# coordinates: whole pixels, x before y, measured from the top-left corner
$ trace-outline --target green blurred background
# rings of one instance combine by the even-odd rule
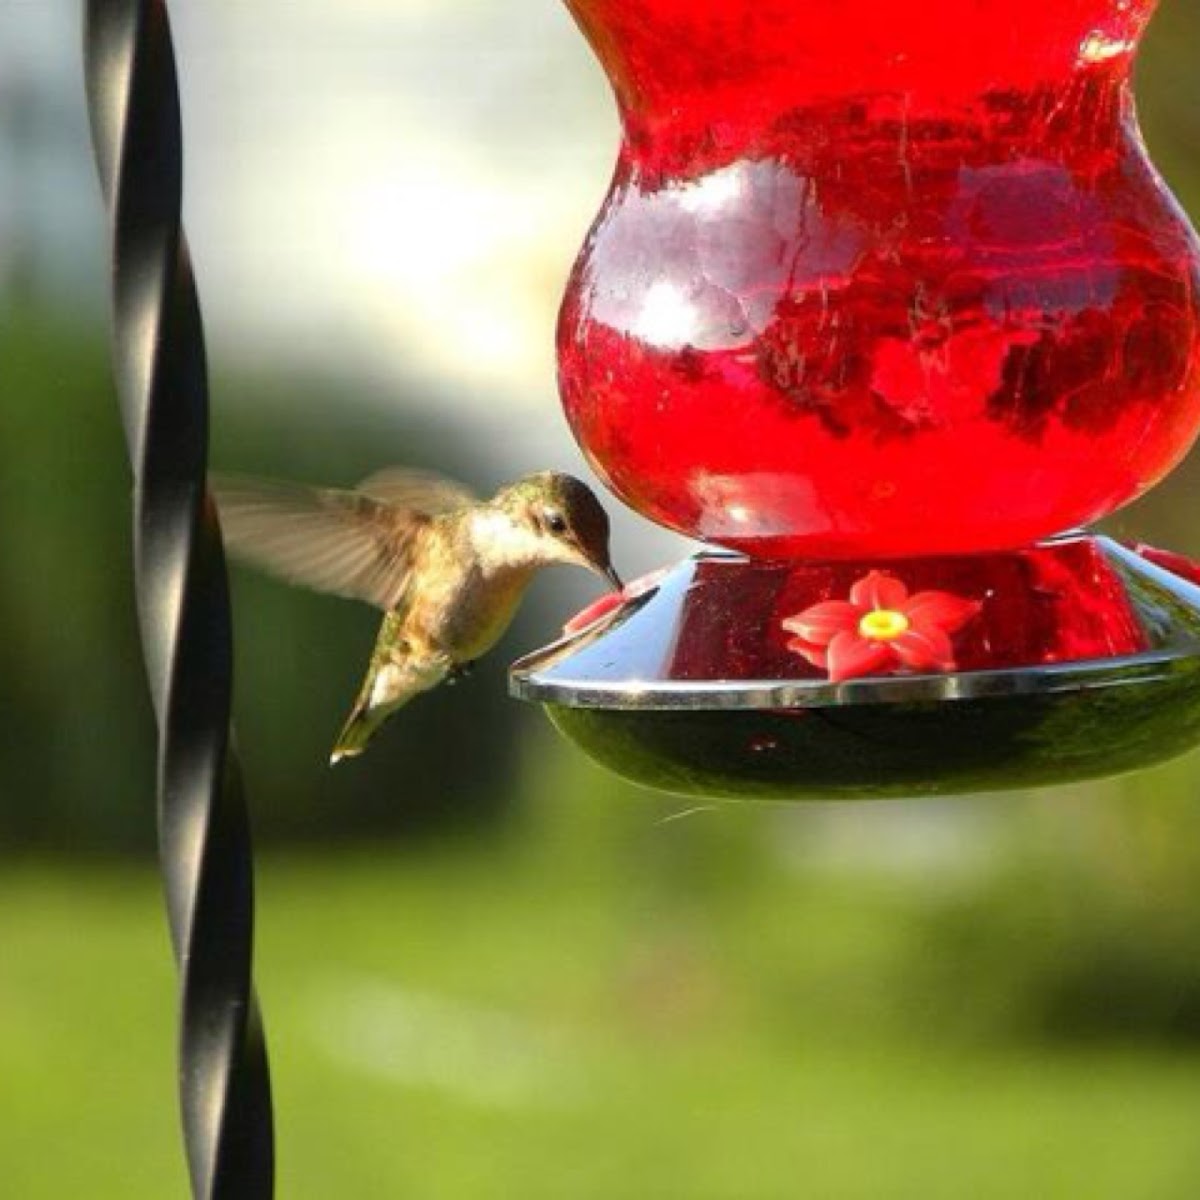
[[[1162,1200],[1200,1195],[1200,760],[1194,757],[1133,778],[1027,794],[937,802],[787,807],[700,805],[640,792],[601,773],[553,736],[538,712],[504,698],[506,660],[546,639],[592,588],[567,574],[545,579],[501,651],[468,684],[423,698],[361,763],[330,773],[323,764],[374,637],[372,613],[237,574],[238,724],[260,857],[259,975],[277,1091],[281,1196],[464,1198],[1084,1197]],[[392,459],[439,466],[486,488],[533,466],[583,470],[552,396],[551,327],[561,281],[606,183],[615,132],[604,84],[557,6],[414,0],[218,5],[176,0],[190,151],[188,206],[214,366],[215,459],[219,466],[345,483]],[[153,855],[152,737],[130,600],[127,469],[106,358],[102,219],[86,145],[73,2],[0,6],[0,706],[0,1191],[19,1200],[148,1200],[186,1194],[174,1096],[173,978]],[[1186,205],[1200,213],[1200,10],[1177,0],[1159,18],[1142,60],[1143,117],[1158,162]],[[1114,523],[1122,533],[1200,555],[1200,459]],[[679,554],[682,546],[622,516],[618,560],[630,575]]]

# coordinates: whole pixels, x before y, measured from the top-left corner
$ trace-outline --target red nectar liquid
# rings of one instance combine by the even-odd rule
[[[1014,548],[1105,515],[1150,488],[1184,456],[1200,426],[1200,276],[1196,238],[1149,163],[1137,129],[1129,71],[1155,0],[566,0],[613,81],[625,132],[614,183],[572,276],[559,324],[560,382],[569,421],[594,466],[620,496],[645,515],[685,533],[764,557],[881,557]]]

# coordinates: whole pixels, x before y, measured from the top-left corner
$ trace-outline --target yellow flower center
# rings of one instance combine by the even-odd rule
[[[862,637],[876,641],[891,641],[903,635],[910,628],[910,622],[903,613],[892,610],[875,610],[864,615],[859,624],[859,632]]]

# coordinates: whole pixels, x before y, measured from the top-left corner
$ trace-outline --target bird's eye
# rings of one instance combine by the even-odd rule
[[[545,526],[551,533],[558,535],[566,532],[567,528],[567,522],[563,514],[555,510],[546,510],[543,515]]]

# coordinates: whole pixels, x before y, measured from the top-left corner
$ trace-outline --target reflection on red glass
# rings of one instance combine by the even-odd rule
[[[1017,547],[1106,514],[1152,486],[1186,453],[1200,423],[1200,288],[1195,237],[1150,167],[1137,132],[1129,84],[1131,63],[1154,0],[592,0],[567,0],[606,68],[620,101],[625,135],[614,186],[575,270],[562,311],[559,342],[562,392],[571,424],[597,470],[639,512],[685,532],[762,556],[881,557]]]
[[[910,559],[894,571],[912,593],[937,591],[980,602],[979,612],[954,637],[957,670],[974,671],[1037,666],[1135,654],[1146,650],[1150,645],[1119,576],[1090,539],[1076,539],[1009,553]],[[699,563],[667,677],[678,679],[825,679],[827,674],[787,648],[790,635],[783,621],[823,601],[844,599],[870,568],[851,562],[746,565],[712,560]]]

